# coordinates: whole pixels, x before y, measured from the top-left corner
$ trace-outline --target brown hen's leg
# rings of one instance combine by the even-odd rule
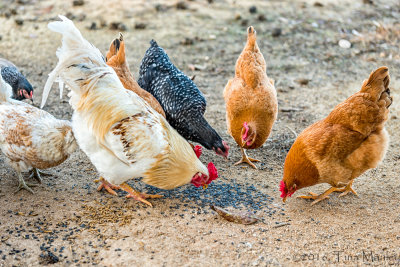
[[[164,196],[160,195],[151,195],[143,193],[138,192],[136,191],[127,184],[125,183],[124,183],[120,185],[120,188],[125,191],[129,194],[125,196],[128,198],[133,198],[136,200],[146,204],[152,207],[152,204],[145,199],[150,198],[150,199],[157,198],[161,198]]]
[[[309,192],[310,196],[298,196],[297,198],[307,199],[311,199],[315,200],[311,203],[311,207],[312,206],[321,201],[325,199],[328,199],[330,194],[338,190],[339,189],[335,187],[331,187],[331,188],[327,190],[323,193],[319,195],[311,192]]]
[[[101,191],[103,188],[109,193],[116,196],[117,194],[114,190],[120,189],[120,187],[116,185],[114,185],[105,180],[103,177],[99,177],[101,178],[94,180],[94,182],[101,182],[101,183],[97,189],[97,191]]]
[[[357,192],[352,188],[352,185],[354,180],[351,181],[343,188],[335,190],[337,192],[344,192],[338,196],[341,197],[342,197],[346,195],[350,192],[351,192],[355,195],[358,196]]]
[[[244,149],[242,148],[241,147],[242,159],[234,164],[234,166],[235,166],[242,163],[246,163],[248,164],[255,169],[257,169],[257,167],[251,162],[260,162],[260,160],[255,159],[248,157]]]

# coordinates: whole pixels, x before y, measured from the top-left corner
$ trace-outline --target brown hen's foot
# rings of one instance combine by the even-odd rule
[[[321,201],[325,199],[329,199],[329,195],[333,192],[337,191],[339,189],[335,187],[332,187],[323,193],[319,195],[311,192],[310,193],[309,192],[310,196],[299,196],[298,198],[307,199],[311,199],[315,200],[311,203],[311,207],[312,206]]]
[[[161,198],[164,196],[160,195],[153,195],[142,193],[136,191],[127,184],[125,183],[124,183],[120,185],[120,188],[125,191],[129,194],[125,196],[128,198],[133,198],[136,200],[148,205],[152,207],[152,204],[145,199],[149,198],[152,199],[157,198]]]
[[[342,197],[346,195],[350,192],[352,192],[354,195],[358,196],[357,192],[352,188],[353,181],[350,181],[347,185],[346,187],[340,189],[334,190],[337,192],[344,192],[338,196],[341,197]]]
[[[45,176],[51,176],[51,174],[43,172],[36,168],[33,168],[31,171],[29,178],[33,178],[32,177],[38,181],[39,183],[43,183],[41,182],[43,181],[41,177],[42,175]]]
[[[109,193],[113,195],[117,196],[117,194],[114,190],[120,189],[120,186],[114,185],[105,180],[103,177],[99,177],[101,178],[94,180],[94,182],[101,182],[101,183],[97,189],[97,191],[101,191],[103,188]]]
[[[18,173],[19,182],[18,189],[13,193],[16,193],[20,191],[22,189],[24,189],[28,191],[33,194],[34,194],[34,192],[30,187],[38,186],[34,184],[29,184],[25,183],[24,179],[21,173]]]
[[[251,162],[260,162],[260,160],[255,159],[248,157],[244,149],[242,147],[241,149],[242,155],[242,159],[234,164],[234,166],[235,166],[242,163],[246,163],[248,164],[255,169],[257,169],[257,167]]]

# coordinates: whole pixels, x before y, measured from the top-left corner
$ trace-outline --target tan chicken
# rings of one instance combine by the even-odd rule
[[[280,185],[281,196],[284,201],[299,189],[322,183],[330,184],[331,188],[319,195],[313,193],[309,196],[303,196],[300,198],[314,199],[313,204],[329,197],[332,192],[342,192],[341,197],[351,192],[357,195],[352,188],[353,180],[369,169],[374,168],[383,160],[389,143],[389,137],[385,127],[389,112],[389,107],[392,102],[389,87],[389,72],[387,67],[381,67],[370,74],[368,81],[364,81],[360,91],[356,93],[340,104],[324,119],[315,123],[307,128],[299,135],[289,151],[285,161],[283,179]]]
[[[32,170],[31,176],[42,182],[39,169],[47,169],[58,165],[65,161],[70,154],[74,152],[77,146],[69,121],[61,120],[57,119],[47,112],[20,101],[11,99],[12,92],[11,86],[5,83],[0,74],[0,146],[1,150],[6,157],[7,163],[14,168],[17,173],[19,181],[18,191],[21,189],[25,189],[32,193],[31,185],[25,183],[22,172]]]
[[[146,91],[141,88],[135,80],[129,68],[128,62],[126,61],[125,48],[125,44],[123,39],[123,35],[120,33],[119,39],[115,39],[111,44],[109,50],[106,55],[107,65],[111,66],[117,74],[120,80],[125,88],[134,92],[146,101],[150,106],[164,117],[165,117],[165,113],[160,104],[153,95]]]
[[[266,74],[266,64],[263,56],[256,42],[256,32],[251,25],[248,29],[247,43],[236,63],[235,77],[227,82],[224,92],[224,97],[226,105],[226,116],[228,132],[235,140],[241,149],[242,159],[234,165],[247,163],[254,168],[257,167],[251,162],[257,162],[258,160],[251,158],[246,155],[246,149],[255,149],[261,147],[270,135],[272,127],[277,117],[278,105],[276,92],[273,80],[268,78]]]
[[[63,35],[62,46],[57,50],[58,62],[54,70],[50,73],[44,89],[42,100],[44,106],[52,85],[56,80],[60,80],[69,87],[70,104],[74,110],[72,121],[75,136],[80,147],[87,155],[100,174],[102,183],[99,189],[104,188],[112,194],[117,194],[112,190],[118,188],[128,192],[127,196],[151,206],[145,198],[157,198],[162,196],[156,195],[150,195],[136,191],[127,184],[128,180],[141,177],[143,182],[162,189],[172,189],[190,183],[197,187],[205,187],[218,177],[217,170],[211,161],[207,167],[197,158],[195,151],[183,137],[169,125],[165,118],[151,108],[149,104],[135,93],[125,89],[114,70],[105,63],[99,50],[84,39],[80,32],[69,18],[60,15],[61,20],[49,23],[48,28]]]

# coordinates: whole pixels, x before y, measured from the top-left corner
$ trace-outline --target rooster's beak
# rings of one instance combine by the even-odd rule
[[[203,190],[204,190],[208,188],[208,184],[204,184],[203,186]]]
[[[284,204],[286,202],[286,198],[288,197],[284,197],[282,200]]]

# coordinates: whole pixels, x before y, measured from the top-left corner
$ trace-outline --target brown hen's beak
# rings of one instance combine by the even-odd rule
[[[287,202],[286,201],[287,197],[285,197],[282,199],[283,203]]]
[[[208,184],[204,184],[206,185],[203,185],[203,190],[207,189],[208,188]]]

